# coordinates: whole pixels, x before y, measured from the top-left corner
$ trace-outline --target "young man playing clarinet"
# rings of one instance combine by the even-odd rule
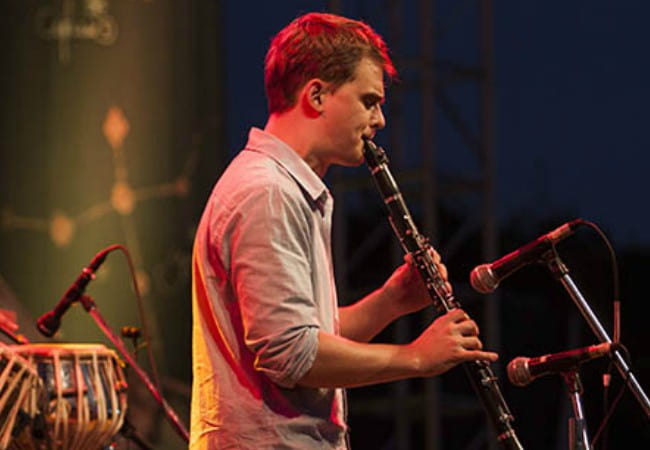
[[[483,351],[476,324],[459,308],[436,319],[417,339],[406,345],[377,344],[368,342],[392,321],[432,303],[416,269],[407,263],[397,268],[381,287],[351,306],[338,307],[331,257],[330,236],[333,201],[322,179],[330,165],[356,166],[363,162],[363,142],[386,125],[382,110],[385,78],[397,75],[383,39],[365,23],[329,14],[310,13],[296,19],[273,38],[265,60],[265,83],[269,113],[265,129],[252,128],[246,146],[231,163],[217,183],[207,203],[195,239],[193,259],[193,378],[190,449],[348,448],[344,388],[440,374],[463,361],[496,360],[497,354]],[[446,270],[436,253],[436,266],[446,281]]]

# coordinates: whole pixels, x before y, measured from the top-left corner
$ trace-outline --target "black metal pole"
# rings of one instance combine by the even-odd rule
[[[569,274],[569,270],[554,250],[551,250],[541,257],[546,263],[549,269],[564,287],[574,302],[596,336],[603,343],[612,343],[611,339],[579,289],[573,281]],[[624,381],[627,386],[632,392],[640,404],[648,419],[650,419],[650,401],[645,393],[619,350],[614,349],[612,358]]]

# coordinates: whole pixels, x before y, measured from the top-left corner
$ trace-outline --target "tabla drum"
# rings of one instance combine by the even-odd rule
[[[14,435],[19,434],[38,413],[37,399],[41,389],[41,385],[35,369],[32,365],[6,344],[0,343],[0,450],[7,449]]]
[[[34,365],[43,387],[43,399],[40,407],[44,420],[46,447],[37,441],[33,433],[25,432],[14,439],[11,449],[38,449],[85,450],[100,449],[108,445],[121,428],[126,413],[127,403],[127,383],[115,352],[99,344],[31,344],[18,346],[12,348]]]

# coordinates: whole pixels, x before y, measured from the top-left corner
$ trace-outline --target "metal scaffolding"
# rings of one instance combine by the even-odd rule
[[[356,2],[329,1],[329,8],[333,12],[367,20],[386,37],[402,79],[388,89],[386,147],[391,160],[391,167],[423,234],[429,237],[446,262],[471,237],[480,236],[480,255],[476,254],[477,262],[493,260],[497,254],[497,237],[494,201],[493,60],[492,1],[488,0],[456,1],[408,0],[389,0],[369,6],[360,0]],[[461,396],[449,394],[437,376],[418,384],[408,381],[392,383],[392,390],[374,391],[372,397],[353,398],[350,413],[351,423],[361,416],[392,421],[392,432],[386,447],[401,449],[475,448],[482,442],[494,442],[484,420],[478,399],[469,391]],[[340,297],[343,303],[364,293],[368,287],[359,285],[360,266],[392,237],[385,220],[378,220],[360,233],[351,226],[360,206],[367,209],[375,192],[367,172],[334,171],[330,182],[337,203],[334,224],[335,265]],[[490,349],[499,349],[499,299],[494,295],[483,301],[483,311],[475,319],[480,322],[483,340]],[[484,429],[451,446],[443,435],[442,423],[450,417],[455,421],[471,421],[471,429],[476,431],[476,423],[484,423]],[[432,320],[434,311],[426,311],[417,318],[401,318],[392,328],[391,342],[408,342],[416,320],[420,329]],[[467,287],[467,283],[452,280],[457,296],[465,306],[478,298]],[[402,253],[395,242],[389,250],[393,267],[402,262]],[[441,223],[450,208],[458,218],[453,227]]]

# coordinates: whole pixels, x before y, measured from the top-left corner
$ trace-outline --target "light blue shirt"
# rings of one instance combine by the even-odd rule
[[[193,378],[190,449],[278,449],[346,449],[344,406],[343,389],[307,388],[295,384],[312,367],[318,348],[318,330],[339,334],[338,311],[331,255],[331,223],[333,200],[324,183],[297,153],[273,136],[253,127],[247,144],[222,175],[209,198],[196,234],[193,259]]]

